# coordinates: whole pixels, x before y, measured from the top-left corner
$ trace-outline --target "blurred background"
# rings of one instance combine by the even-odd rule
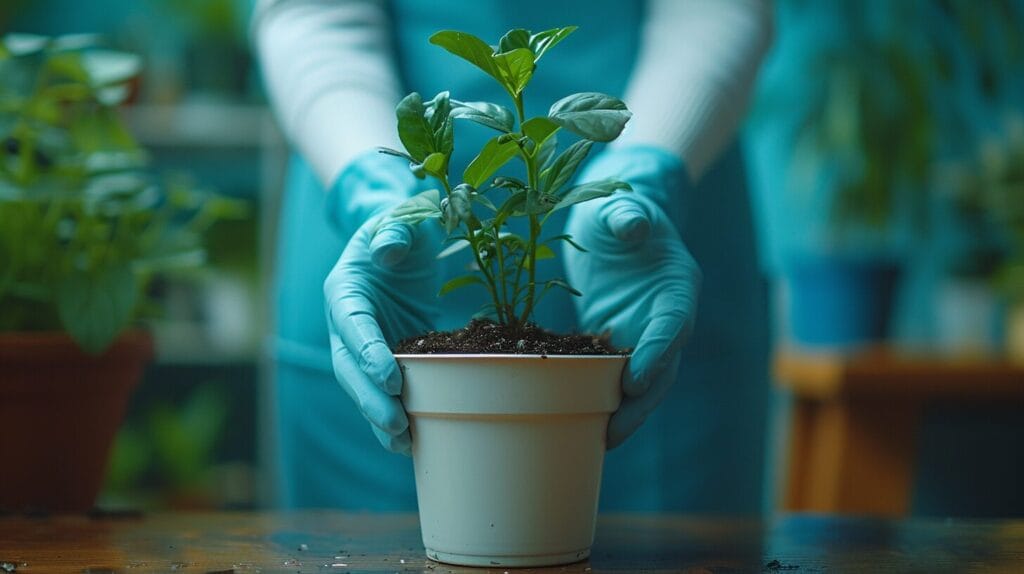
[[[1024,234],[1024,5],[1011,1],[776,0],[776,43],[764,65],[742,134],[755,198],[762,263],[773,285],[778,379],[765,488],[766,510],[790,508],[969,516],[1023,516],[1024,512],[1024,394],[1010,390],[999,396],[987,392],[992,379],[1024,382]],[[141,55],[145,67],[135,96],[121,107],[129,129],[152,157],[154,170],[201,183],[245,204],[244,215],[216,222],[207,235],[208,262],[181,279],[160,278],[149,289],[165,310],[151,323],[158,353],[135,393],[115,445],[100,505],[145,509],[264,507],[274,505],[272,397],[261,344],[269,328],[268,297],[278,198],[287,150],[269,112],[246,34],[251,4],[245,0],[5,0],[0,6],[0,30],[52,35],[86,32],[102,33],[110,46]],[[913,419],[908,448],[895,454],[908,468],[905,499],[879,509],[833,494],[806,501],[792,494],[797,475],[809,491],[829,473],[859,472],[822,461],[822,454],[849,447],[850,438],[828,434],[811,396],[845,369],[858,372],[858,384],[901,387],[899,376],[917,377],[914,397],[896,393],[890,402],[915,405],[891,416]],[[935,373],[957,373],[956,392],[929,393],[955,385]],[[865,348],[871,348],[873,369],[857,369]],[[886,464],[884,457],[868,457],[852,464]],[[810,463],[792,462],[808,448]]]

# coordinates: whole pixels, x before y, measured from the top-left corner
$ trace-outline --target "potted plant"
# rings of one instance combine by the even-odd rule
[[[1020,66],[1009,67],[1008,46],[1020,30],[1019,13],[991,3],[881,3],[877,9],[865,10],[861,3],[845,1],[816,5],[805,3],[780,9],[779,14],[806,28],[791,35],[805,40],[780,44],[780,61],[806,63],[785,68],[789,75],[769,71],[767,89],[762,91],[760,120],[772,127],[761,132],[758,152],[767,169],[785,166],[790,194],[786,207],[789,224],[781,258],[789,289],[789,326],[796,343],[842,347],[879,341],[887,338],[895,293],[908,263],[922,269],[928,263],[917,256],[937,234],[928,234],[928,225],[937,212],[932,188],[943,183],[934,169],[937,157],[947,156],[980,124],[987,111],[997,109],[1000,91],[1008,97]],[[916,290],[907,297],[916,301],[930,296]],[[808,78],[801,90],[793,81]]]
[[[866,15],[853,15],[848,39],[822,49],[814,67],[825,77],[820,90],[810,98],[790,159],[789,186],[808,192],[803,198],[820,210],[821,192],[825,194],[828,218],[814,247],[794,249],[787,254],[784,268],[788,280],[791,336],[800,344],[844,347],[881,340],[887,337],[894,298],[903,266],[901,254],[923,222],[927,198],[925,193],[935,125],[927,96],[927,65],[899,43],[876,37],[867,30]]]
[[[1005,123],[1005,137],[984,141],[973,159],[958,169],[954,178],[956,194],[962,217],[971,225],[973,245],[970,261],[976,265],[980,262],[984,267],[977,277],[995,292],[1006,306],[1006,350],[1010,357],[1016,359],[1024,359],[1024,118],[1014,115]]]
[[[139,60],[134,55],[100,49],[94,36],[47,37],[11,34],[0,41],[0,273],[0,419],[5,427],[0,436],[0,458],[8,462],[0,476],[0,509],[36,509],[77,512],[90,508],[101,484],[110,444],[120,423],[130,392],[152,354],[152,340],[144,331],[128,328],[145,307],[144,288],[147,278],[160,269],[202,261],[199,233],[231,204],[187,188],[160,188],[145,171],[146,157],[123,126],[115,109],[130,93],[129,82],[139,73]]]
[[[573,26],[534,33],[516,28],[503,36],[496,48],[465,32],[439,31],[429,41],[468,61],[498,82],[509,95],[515,112],[497,103],[456,101],[446,91],[425,102],[417,92],[408,95],[397,105],[398,131],[405,150],[380,150],[408,159],[415,175],[437,179],[439,189],[423,192],[396,208],[390,218],[415,225],[434,219],[447,233],[450,244],[438,257],[468,248],[475,262],[474,273],[447,280],[439,295],[472,286],[485,289],[491,298],[483,316],[456,333],[427,333],[399,343],[395,355],[404,373],[402,401],[409,417],[423,540],[428,557],[444,562],[478,566],[536,566],[575,562],[588,557],[592,545],[608,419],[620,402],[620,375],[628,358],[600,338],[582,335],[555,336],[530,322],[537,302],[552,288],[580,293],[564,280],[536,277],[536,261],[556,256],[551,246],[557,242],[583,250],[568,234],[542,239],[543,226],[551,214],[575,204],[631,189],[624,181],[604,180],[572,186],[573,176],[595,142],[615,140],[632,114],[619,99],[599,93],[573,94],[553,103],[547,116],[525,117],[523,95],[541,57],[575,30]],[[496,131],[454,184],[448,169],[457,118],[478,123]],[[526,179],[495,175],[515,157],[525,165]],[[555,133],[568,131],[581,139],[558,153]],[[526,232],[521,236],[509,228],[513,221],[523,222]],[[452,340],[476,342],[466,347]]]

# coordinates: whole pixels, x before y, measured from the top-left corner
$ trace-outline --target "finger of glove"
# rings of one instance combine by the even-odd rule
[[[665,396],[677,377],[680,359],[677,354],[670,364],[657,378],[646,393],[638,396],[625,397],[619,408],[610,418],[607,433],[607,449],[613,449],[621,444],[639,428],[650,414]]]
[[[369,245],[371,261],[378,266],[385,269],[393,269],[403,262],[411,250],[414,238],[413,229],[407,224],[395,221],[390,221],[383,224],[374,234]]]
[[[675,309],[671,311],[655,315],[645,327],[630,358],[628,369],[624,372],[622,384],[623,393],[628,397],[634,397],[646,393],[654,381],[669,368],[678,354],[682,342],[680,337],[686,322],[685,311]]]
[[[611,197],[598,207],[598,217],[604,229],[623,246],[632,246],[643,242],[650,236],[653,225],[653,214],[650,206],[641,199],[631,194],[622,193]]]
[[[329,330],[332,353],[332,363],[335,376],[343,388],[354,401],[366,419],[376,428],[391,436],[397,436],[408,429],[408,419],[399,399],[386,393],[377,385],[373,383],[359,365],[356,357],[344,343],[332,325]]]
[[[333,292],[327,294],[330,307],[330,322],[340,339],[341,344],[352,352],[359,367],[373,383],[387,394],[397,396],[402,390],[402,375],[375,316],[374,306],[360,285],[349,282],[343,282],[332,287]]]
[[[411,456],[411,436],[408,429],[397,435],[391,435],[381,430],[375,426],[371,425],[373,432],[382,446],[390,452]]]

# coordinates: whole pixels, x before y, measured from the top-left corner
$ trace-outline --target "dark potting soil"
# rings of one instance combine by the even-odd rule
[[[463,328],[452,331],[434,331],[400,341],[393,350],[398,354],[522,354],[545,355],[625,355],[629,350],[616,349],[605,336],[578,334],[559,335],[543,329],[531,322],[517,330],[488,320],[475,320]]]

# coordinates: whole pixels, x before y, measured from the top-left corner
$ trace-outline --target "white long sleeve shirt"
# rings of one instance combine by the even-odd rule
[[[381,145],[400,148],[395,128],[394,108],[403,93],[391,48],[391,28],[383,0],[259,0],[253,22],[253,31],[271,101],[287,137],[311,165],[320,180],[328,186],[356,156]],[[680,156],[693,179],[698,179],[733,137],[741,119],[761,60],[770,45],[772,32],[770,0],[649,0],[639,55],[623,99],[635,114],[626,131],[613,145],[654,145]]]

